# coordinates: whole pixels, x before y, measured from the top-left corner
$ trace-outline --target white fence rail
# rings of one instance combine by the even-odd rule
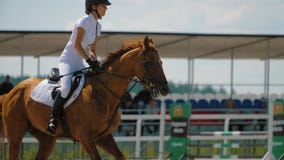
[[[136,136],[115,136],[115,140],[118,142],[135,142],[135,158],[140,158],[141,142],[144,141],[159,141],[159,155],[158,159],[163,159],[163,155],[165,146],[165,141],[169,140],[170,136],[165,136],[165,128],[166,120],[170,119],[169,115],[166,115],[165,107],[162,107],[160,115],[122,115],[122,120],[136,120]],[[197,114],[193,114],[190,119],[199,120],[224,120],[224,132],[228,131],[230,120],[244,119],[247,120],[268,119],[268,114]],[[267,131],[260,135],[256,133],[260,132],[255,132],[256,134],[252,133],[251,135],[237,135],[232,137],[230,136],[217,136],[213,134],[211,135],[191,135],[187,136],[192,140],[222,140],[226,143],[227,140],[233,139],[237,140],[254,139],[264,139],[264,140],[268,138]],[[160,130],[159,135],[155,136],[141,136],[142,121],[147,120],[156,120],[160,120]],[[37,143],[37,141],[33,138],[24,138],[23,143]],[[58,140],[59,143],[69,143],[72,141],[66,141]]]
[[[136,142],[135,154],[135,158],[139,158],[140,156],[140,150],[141,144],[140,146],[141,141],[159,141],[159,153],[159,159],[162,159],[163,154],[164,150],[164,143],[169,140],[170,136],[166,136],[164,135],[165,131],[165,125],[164,125],[166,120],[170,119],[169,115],[162,114],[165,112],[161,112],[161,115],[122,115],[122,119],[125,120],[137,120],[136,127],[136,136],[130,137],[115,137],[116,141],[121,141],[119,142],[128,141],[132,141]],[[268,119],[268,115],[266,114],[200,114],[196,115],[194,113],[191,117],[191,119],[198,120],[224,120],[224,131],[228,131],[229,125],[230,120],[244,119],[248,120],[267,119]],[[187,136],[192,140],[224,140],[224,141],[233,139],[236,140],[258,139],[262,139],[264,140],[268,138],[268,133],[266,132],[261,132],[263,134],[259,134],[260,132],[251,132],[251,134],[249,135],[236,135],[233,137],[229,136],[203,135],[192,135]],[[141,136],[141,125],[143,120],[153,120],[155,119],[159,119],[161,120],[160,127],[160,135],[158,136]]]

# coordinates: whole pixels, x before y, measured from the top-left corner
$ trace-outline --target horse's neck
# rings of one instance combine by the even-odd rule
[[[117,60],[110,66],[109,66],[107,70],[110,74],[105,74],[105,76],[103,76],[105,82],[107,82],[111,89],[117,93],[117,95],[122,96],[127,87],[130,82],[129,79],[134,77],[133,72],[133,68],[135,67],[130,65],[134,63],[130,63],[139,61],[139,56],[136,55],[139,53],[140,53],[141,48],[136,48],[126,53]]]
[[[126,66],[127,69],[126,70],[121,68],[126,68],[116,64],[115,64],[110,67],[111,71],[109,71],[110,74],[107,73],[106,75],[101,78],[106,82],[110,89],[119,96],[123,96],[122,95],[126,89],[129,83],[129,78],[133,78],[130,75],[130,69]]]
[[[103,73],[99,75],[100,80],[109,88],[105,88],[110,91],[115,95],[111,95],[112,97],[116,96],[117,98],[122,96],[128,85],[130,83],[129,78],[133,78],[133,70],[134,66],[130,66],[133,65],[137,64],[133,62],[138,62],[141,57],[136,55],[139,54],[141,50],[141,48],[136,48],[126,53],[110,65],[107,69],[107,73]],[[132,63],[129,62],[131,61]]]

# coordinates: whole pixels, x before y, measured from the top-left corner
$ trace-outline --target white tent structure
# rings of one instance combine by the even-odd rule
[[[264,74],[264,85],[266,98],[269,96],[269,87],[270,59],[284,59],[284,35],[258,35],[214,34],[201,34],[179,33],[166,33],[122,32],[103,32],[98,45],[97,53],[112,52],[120,48],[123,41],[139,39],[143,39],[147,35],[153,39],[161,57],[172,58],[183,58],[188,59],[188,83],[193,84],[193,72],[194,70],[193,59],[231,59],[232,63],[234,59],[261,59],[265,61]],[[21,56],[22,60],[24,56],[34,56],[38,58],[38,64],[40,57],[49,56],[58,56],[62,51],[70,36],[71,32],[57,31],[0,31],[0,56]],[[270,138],[269,146],[270,150],[272,146],[272,141]],[[269,127],[270,134],[272,134],[272,128]],[[270,110],[270,121],[271,121],[272,114]],[[233,81],[231,79],[231,89],[233,85]],[[230,70],[233,70],[233,62]],[[22,61],[21,68],[23,68],[23,60]],[[230,76],[233,77],[233,71]],[[271,122],[270,127],[272,126]]]
[[[231,51],[234,50],[234,58],[242,58],[246,59],[251,58],[258,58],[263,59],[267,58],[267,50],[270,49],[269,58],[284,58],[283,45],[284,39],[284,35],[243,35],[221,34],[197,34],[175,33],[161,33],[127,32],[103,32],[98,45],[98,53],[104,53],[110,51],[117,50],[123,41],[141,39],[148,35],[153,39],[160,53],[160,57],[177,58],[231,58]],[[56,56],[60,54],[68,40],[70,36],[71,32],[41,31],[0,31],[0,55],[19,56],[17,55],[48,56]]]

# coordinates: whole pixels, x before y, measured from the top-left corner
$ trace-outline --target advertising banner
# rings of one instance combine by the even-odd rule
[[[279,159],[284,152],[284,100],[276,100],[273,105],[273,149],[272,147],[273,154],[276,159]]]
[[[188,153],[188,148],[187,148],[189,141],[187,137],[188,131],[188,120],[190,117],[190,113],[191,113],[189,104],[185,103],[183,104],[179,103],[175,103],[170,106],[171,127],[171,137],[169,141],[170,146],[169,146],[171,154],[170,159],[173,160],[180,160],[182,156],[183,157],[186,157]]]

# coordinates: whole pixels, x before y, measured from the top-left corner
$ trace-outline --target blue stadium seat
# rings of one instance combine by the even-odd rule
[[[243,102],[243,108],[248,109],[254,108],[253,107],[253,105],[251,100],[249,99],[244,99]]]
[[[159,108],[161,108],[161,103],[162,103],[160,99],[155,99],[156,102]]]
[[[259,108],[263,108],[261,106],[261,100],[259,99],[255,99],[253,104],[253,108],[257,108],[255,109]]]
[[[211,99],[209,102],[209,106],[210,108],[214,108],[218,109],[222,108],[222,106],[220,102],[216,99]]]
[[[228,99],[222,99],[221,102],[220,102],[222,107],[225,108],[227,100]]]
[[[166,109],[170,109],[170,105],[175,102],[171,99],[166,99],[164,100],[166,107]]]
[[[189,102],[191,105],[192,110],[193,109],[197,109],[198,108],[198,104],[196,100],[192,99],[190,99]]]
[[[243,108],[243,106],[241,100],[237,99],[233,99],[234,104],[236,107],[237,108]]]
[[[207,100],[205,99],[200,99],[198,102],[198,107],[199,109],[203,109],[207,108],[208,109],[209,108],[209,104]]]
[[[221,104],[219,100],[215,99],[211,99],[209,102],[209,104],[210,112],[208,113],[213,114],[220,114],[224,111],[222,109],[224,108]]]
[[[177,103],[186,103],[184,99],[178,99],[174,102]]]

